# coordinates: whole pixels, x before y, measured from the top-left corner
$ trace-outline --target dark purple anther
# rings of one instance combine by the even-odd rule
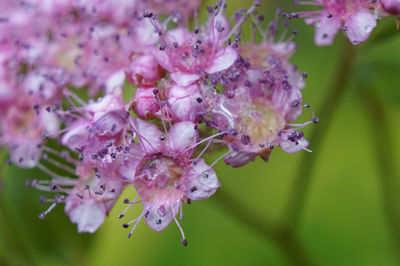
[[[248,135],[243,135],[241,138],[241,140],[242,144],[246,145],[250,144],[250,136]]]

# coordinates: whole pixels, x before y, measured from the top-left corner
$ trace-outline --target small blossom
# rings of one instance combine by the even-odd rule
[[[150,227],[157,231],[162,231],[174,218],[179,228],[180,226],[175,217],[181,208],[181,204],[189,199],[196,200],[207,198],[214,194],[216,190],[220,185],[213,169],[202,160],[193,161],[191,158],[198,138],[198,134],[194,123],[188,122],[182,122],[174,124],[165,137],[163,133],[154,125],[138,120],[134,120],[133,126],[140,142],[141,157],[138,164],[134,178],[133,183],[139,195],[143,201],[143,213],[134,221],[138,222],[143,218]]]
[[[349,1],[345,0],[336,1],[330,0],[317,0],[306,3],[313,5],[320,6],[323,8],[317,12],[314,11],[298,12],[297,15],[304,17],[307,24],[315,24],[316,28],[314,41],[318,45],[328,45],[332,43],[337,32],[341,29],[343,30],[350,41],[355,45],[359,44],[367,39],[376,25],[376,16],[369,11],[377,6],[371,0],[353,0]]]

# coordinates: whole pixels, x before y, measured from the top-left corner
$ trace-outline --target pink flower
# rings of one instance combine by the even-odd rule
[[[204,1],[200,0],[194,0],[190,1],[182,0],[139,0],[143,7],[143,8],[148,9],[160,15],[166,14],[168,15],[172,15],[176,21],[186,20],[194,16],[200,5]]]
[[[80,151],[84,156],[95,157],[102,157],[104,149],[110,141],[115,145],[119,145],[126,130],[129,115],[126,110],[126,106],[119,94],[109,94],[100,99],[96,102],[91,102],[87,104],[82,101],[80,102],[83,106],[81,108],[73,107],[68,111],[57,112],[67,117],[71,116],[72,120],[66,129],[60,142],[71,149]],[[79,99],[76,95],[69,91],[65,91],[67,98],[72,96],[76,99]],[[76,111],[79,115],[72,114]]]
[[[315,11],[298,12],[297,14],[305,18],[306,24],[315,24],[316,28],[315,35],[315,43],[318,45],[328,45],[332,43],[337,32],[341,29],[343,30],[350,41],[355,45],[356,45],[366,40],[376,25],[376,16],[370,12],[370,9],[376,8],[372,1],[366,0],[317,0],[306,3],[311,5],[322,6],[323,10]]]
[[[271,54],[267,56],[265,64],[269,66],[266,71],[256,67],[246,71],[238,81],[235,88],[224,95],[219,95],[215,97],[212,117],[214,118],[213,123],[219,130],[230,150],[230,154],[225,159],[225,163],[236,167],[240,167],[255,159],[258,155],[267,161],[271,151],[275,146],[279,146],[285,151],[290,153],[305,149],[309,143],[303,139],[303,134],[295,132],[310,122],[297,125],[288,123],[294,120],[302,113],[302,98],[300,90],[303,84],[299,82],[301,78],[292,66]],[[292,69],[290,73],[287,69]]]
[[[121,152],[111,160],[102,163],[86,160],[79,162],[70,157],[68,152],[60,153],[49,148],[44,149],[52,155],[45,153],[44,158],[48,163],[52,163],[69,175],[77,176],[74,178],[60,175],[50,170],[44,165],[40,163],[39,168],[53,178],[52,180],[33,180],[28,184],[40,190],[59,193],[52,198],[41,197],[41,202],[50,202],[51,204],[49,208],[38,216],[43,220],[47,214],[58,204],[65,203],[65,211],[72,222],[78,224],[78,233],[93,233],[103,224],[104,220],[120,195],[126,181],[125,176],[121,175],[124,161],[124,156]],[[76,169],[63,164],[51,157],[60,156],[68,162],[76,164]]]
[[[1,134],[0,143],[8,145],[12,161],[16,164],[21,167],[31,168],[36,166],[41,156],[43,140],[49,136],[54,136],[58,135],[60,123],[57,116],[47,108],[38,104],[34,104],[35,98],[20,92],[21,93],[17,97],[13,99],[12,105],[7,108],[5,114],[0,114],[1,126]]]
[[[118,164],[114,162],[113,164],[103,165],[99,168],[92,164],[83,165],[77,168],[77,174],[79,178],[73,188],[65,199],[65,211],[70,218],[71,222],[78,224],[78,232],[81,233],[85,232],[94,233],[103,223],[106,216],[112,208],[119,197],[123,187],[124,181],[120,176],[117,168]],[[78,169],[82,167],[86,169]]]
[[[204,74],[213,74],[227,69],[233,64],[237,57],[237,52],[230,46],[223,46],[226,36],[223,31],[229,31],[228,26],[222,26],[222,10],[217,17],[210,15],[211,22],[220,21],[218,31],[213,27],[207,27],[203,33],[196,29],[195,33],[190,33],[185,27],[180,27],[166,32],[161,39],[161,49],[153,48],[152,51],[154,56],[159,64],[165,69],[170,72],[170,77],[177,85],[184,86],[188,86],[201,78]]]
[[[174,218],[179,228],[180,226],[175,217],[181,207],[182,201],[186,202],[191,199],[198,200],[207,198],[214,194],[216,190],[220,185],[214,170],[201,159],[192,160],[192,156],[198,139],[197,126],[191,122],[182,122],[174,124],[170,129],[166,136],[155,125],[136,119],[132,125],[136,133],[140,143],[140,157],[134,178],[133,183],[143,203],[144,210],[138,218],[132,221],[136,223],[129,235],[130,236],[137,223],[143,218],[150,227],[157,231],[162,231]],[[186,241],[183,234],[183,241]]]

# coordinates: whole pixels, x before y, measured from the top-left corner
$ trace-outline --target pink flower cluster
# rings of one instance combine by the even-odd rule
[[[377,24],[377,19],[388,16],[393,16],[400,17],[400,0],[319,0],[304,2],[296,0],[295,3],[305,5],[321,6],[322,10],[301,12],[290,14],[285,14],[289,17],[295,17],[299,16],[305,18],[306,24],[314,24],[316,28],[315,33],[315,43],[321,46],[326,45],[330,45],[333,41],[338,31],[342,30],[353,44],[357,45],[367,40],[370,34]]]
[[[232,167],[244,166],[259,156],[266,161],[276,146],[289,153],[307,150],[308,143],[301,129],[308,124],[318,122],[313,113],[311,119],[303,123],[293,123],[309,105],[302,102],[305,73],[301,73],[288,61],[297,46],[292,40],[296,30],[287,36],[288,24],[275,19],[264,29],[260,22],[265,18],[257,13],[258,0],[248,9],[239,9],[230,20],[223,14],[227,4],[222,1],[207,7],[208,19],[204,24],[189,26],[188,19],[197,13],[199,3],[195,1],[119,1],[88,0],[28,1],[18,2],[1,0],[0,5],[5,11],[0,19],[0,114],[1,125],[0,143],[8,147],[11,162],[21,167],[38,167],[52,179],[29,180],[28,184],[38,189],[56,193],[52,198],[41,197],[41,201],[50,203],[50,207],[38,217],[43,218],[58,204],[65,203],[65,210],[72,222],[78,224],[78,232],[96,232],[126,187],[134,187],[138,195],[124,201],[128,206],[118,217],[123,219],[130,207],[141,203],[144,209],[137,218],[123,224],[125,228],[131,227],[130,235],[142,219],[154,230],[161,232],[173,219],[182,233],[183,245],[187,244],[185,236],[176,216],[182,217],[182,203],[210,198],[221,185],[213,168],[220,159]],[[214,163],[207,163],[202,157],[211,146],[222,154]],[[240,26],[250,21],[253,25],[252,39],[246,40]],[[136,88],[134,95],[124,102],[124,88],[128,83]],[[277,26],[284,27],[284,33],[278,37]],[[254,37],[258,32],[262,41],[256,42]]]

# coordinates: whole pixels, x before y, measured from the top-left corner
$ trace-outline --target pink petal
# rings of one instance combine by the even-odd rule
[[[199,200],[208,198],[216,192],[217,188],[221,186],[219,182],[216,174],[213,168],[206,164],[202,158],[197,163],[192,165],[190,169],[184,175],[184,186],[185,188],[183,192],[187,197],[193,200]]]
[[[78,121],[74,123],[68,128],[70,129],[66,131],[62,137],[61,142],[64,145],[68,147],[73,150],[77,147],[79,147],[84,143],[87,141],[88,135],[87,125],[88,125],[86,121]]]
[[[157,47],[153,47],[153,46],[148,48],[161,67],[169,71],[173,71],[174,69],[174,67],[170,60],[169,55],[168,57],[167,51],[163,50],[161,50]]]
[[[215,56],[210,64],[205,70],[206,73],[211,74],[224,70],[225,70],[230,67],[234,63],[237,58],[238,54],[237,54],[236,50],[230,47],[227,47],[227,48],[220,50]]]
[[[380,2],[382,5],[384,10],[388,13],[393,15],[400,16],[400,0],[380,0]]]
[[[154,206],[154,207],[145,202],[143,204],[144,212],[145,210],[144,219],[149,227],[159,232],[165,229],[169,224],[178,212],[181,203],[179,202],[173,205],[174,206],[166,205]]]
[[[93,233],[103,224],[106,213],[106,209],[103,203],[92,200],[91,200],[76,204],[76,202],[69,203],[67,200],[65,210],[68,215],[69,215],[71,222],[78,224],[78,232],[81,233],[85,232]]]
[[[59,133],[60,127],[60,122],[58,116],[53,112],[48,112],[43,108],[40,113],[40,117],[41,123],[43,126],[45,133],[49,135],[53,135],[57,134],[58,131]]]
[[[177,85],[183,86],[187,86],[198,80],[200,77],[200,75],[191,73],[177,72],[174,72],[170,73],[170,75],[173,81],[174,81],[178,84]]]
[[[188,87],[175,86],[170,89],[168,98],[168,102],[170,106],[170,113],[174,120],[181,121],[194,121],[196,117],[195,111],[199,108],[194,108],[201,104],[196,101],[196,98],[201,98],[201,94],[199,93],[199,89],[197,85],[192,86]]]
[[[193,34],[189,32],[186,28],[182,27],[178,27],[174,29],[168,31],[167,35],[168,41],[169,39],[170,43],[176,42],[179,46],[184,44],[189,40],[193,38],[194,38]]]
[[[117,71],[109,77],[106,81],[105,88],[106,86],[106,93],[109,94],[116,93],[120,93],[124,84],[125,80],[125,72],[124,70],[121,70]]]
[[[351,16],[346,20],[345,25],[347,27],[346,34],[349,39],[352,43],[356,45],[366,40],[369,36],[371,32],[376,26],[376,18],[368,9],[364,8],[359,11],[355,14]]]
[[[160,137],[164,134],[158,129],[158,127],[154,124],[148,123],[143,121],[139,119],[135,119],[134,118],[133,123],[134,130],[138,137],[140,144],[142,150],[147,153],[156,153],[161,151],[162,142]]]
[[[335,17],[328,18],[327,14],[323,13],[320,17],[320,22],[316,24],[316,28],[314,40],[317,46],[323,46],[328,45],[332,43],[337,33],[341,26],[341,22],[340,18],[335,16]]]
[[[182,154],[188,152],[190,147],[194,146],[197,142],[198,138],[198,133],[196,129],[196,125],[194,123],[186,121],[188,122],[180,122],[173,125],[169,131],[165,142],[165,146],[167,151],[171,151]]]
[[[114,136],[120,132],[124,129],[128,119],[129,115],[130,114],[125,111],[120,111],[116,110],[114,111],[108,112],[104,115],[99,118],[89,129],[90,136],[91,135],[95,134],[93,135],[101,136],[110,137]]]
[[[155,89],[158,90],[157,86],[152,88],[138,88],[135,94],[134,103],[134,109],[137,114],[142,118],[145,119],[149,119],[153,118],[160,109],[160,105],[156,100],[155,96],[153,92]]]
[[[254,153],[238,152],[233,151],[231,154],[226,157],[225,156],[224,162],[228,165],[230,165],[235,168],[241,167],[252,161],[256,158],[257,154]]]
[[[121,97],[121,95],[115,94],[110,94],[105,96],[96,102],[92,103],[91,103],[85,107],[87,111],[93,113],[93,122],[100,118],[101,117],[106,113],[113,110],[123,110],[125,109],[125,105]]]
[[[36,139],[26,138],[22,140],[22,139],[17,140],[13,143],[8,144],[11,156],[13,162],[20,167],[27,168],[31,168],[35,167],[40,159],[42,152],[41,143],[41,139]]]
[[[135,59],[132,63],[129,68],[129,73],[131,82],[136,86],[140,86],[143,82],[146,84],[154,84],[163,76],[163,72],[159,65],[153,56],[154,55],[148,54],[150,55],[143,55]]]
[[[286,113],[285,121],[293,121],[297,119],[300,115],[302,112],[302,96],[300,90],[293,88],[292,89],[288,94],[286,102],[284,107],[283,108],[284,113]]]
[[[302,138],[298,140],[296,141],[298,142],[294,142],[290,140],[286,140],[282,142],[279,144],[282,149],[283,150],[288,153],[295,153],[300,151],[307,147],[309,144],[309,143],[306,139]]]

